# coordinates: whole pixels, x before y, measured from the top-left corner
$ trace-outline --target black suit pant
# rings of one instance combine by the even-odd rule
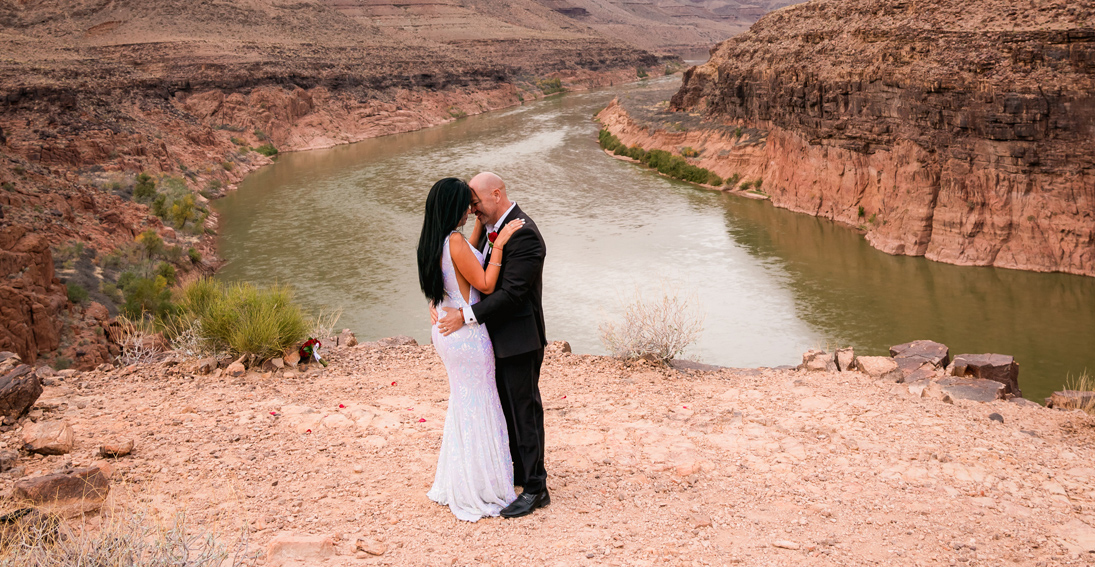
[[[542,401],[538,385],[544,352],[542,348],[531,352],[503,358],[496,358],[496,381],[500,400],[507,424],[511,455],[514,467],[514,484],[523,487],[525,492],[538,493],[546,488],[544,415]]]

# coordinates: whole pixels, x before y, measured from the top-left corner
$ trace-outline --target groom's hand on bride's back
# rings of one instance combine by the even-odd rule
[[[443,336],[447,336],[461,328],[465,323],[463,314],[459,309],[444,307],[445,315],[437,321],[438,327]]]

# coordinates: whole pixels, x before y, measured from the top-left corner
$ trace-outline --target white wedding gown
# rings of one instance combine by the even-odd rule
[[[506,423],[497,392],[493,347],[485,326],[478,324],[467,325],[446,337],[440,334],[436,324],[432,327],[432,341],[447,370],[450,388],[450,394],[442,442],[434,483],[427,495],[433,501],[448,506],[458,519],[474,522],[485,516],[497,516],[502,509],[516,499],[513,483],[513,469]],[[478,302],[480,295],[474,288],[470,289],[469,302],[465,302],[461,293],[451,259],[448,238],[441,256],[445,298],[437,308],[440,314],[443,307],[467,307]],[[476,256],[482,264],[482,254],[473,249]]]

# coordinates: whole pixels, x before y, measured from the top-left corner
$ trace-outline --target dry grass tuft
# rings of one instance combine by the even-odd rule
[[[1077,398],[1079,402],[1078,406],[1070,409],[1079,409],[1091,415],[1095,415],[1095,377],[1090,376],[1086,371],[1075,377],[1067,376],[1065,384],[1065,390],[1082,393]]]
[[[187,529],[185,514],[178,514],[168,526],[156,522],[144,513],[124,512],[94,517],[94,521],[84,521],[74,525],[66,524],[56,516],[43,514],[32,508],[25,508],[0,516],[0,565],[7,567],[237,567],[256,565],[259,553],[249,550],[246,529],[230,543],[223,542],[215,532],[196,534]]]

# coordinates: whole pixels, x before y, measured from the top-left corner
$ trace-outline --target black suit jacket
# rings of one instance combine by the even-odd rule
[[[482,298],[472,309],[476,321],[486,325],[494,347],[496,357],[503,358],[531,352],[542,348],[547,344],[542,304],[542,277],[546,246],[536,224],[517,205],[499,226],[503,226],[513,219],[520,218],[525,220],[524,226],[513,235],[504,247],[498,283],[493,293]],[[485,246],[485,234],[480,245]]]

